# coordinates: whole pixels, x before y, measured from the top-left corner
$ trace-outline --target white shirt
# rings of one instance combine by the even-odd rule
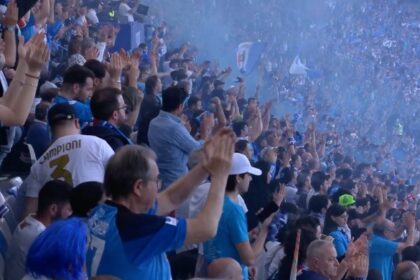
[[[26,180],[27,182],[26,197],[37,198],[39,191],[45,183],[51,180],[56,179],[65,181],[71,185],[76,186],[81,183],[91,181],[103,182],[105,168],[109,159],[114,153],[113,149],[109,146],[107,142],[95,136],[90,136],[77,134],[62,137],[56,140],[38,160],[32,167],[30,174]]]
[[[34,218],[33,215],[28,215],[22,222],[18,224],[14,232],[11,243],[10,242],[11,246],[8,251],[6,270],[6,279],[13,280],[20,280],[25,274],[25,263],[27,254],[33,242],[40,233],[44,231],[46,227],[39,221]]]
[[[124,23],[125,22],[134,22],[134,18],[132,12],[131,13],[131,8],[125,3],[120,3],[119,10],[119,16],[120,22]]]

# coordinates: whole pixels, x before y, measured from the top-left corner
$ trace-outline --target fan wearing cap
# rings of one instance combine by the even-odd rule
[[[208,263],[221,258],[231,258],[237,261],[241,265],[244,279],[248,279],[248,266],[253,266],[256,258],[262,251],[264,242],[267,236],[268,224],[267,219],[261,227],[255,242],[251,245],[248,235],[247,223],[245,213],[243,209],[239,204],[238,195],[246,193],[248,190],[249,184],[252,179],[251,175],[258,176],[262,174],[261,170],[256,168],[252,167],[247,157],[244,154],[234,153],[232,163],[227,183],[222,216],[219,223],[216,237],[204,243],[204,252],[205,258]]]
[[[61,103],[53,106],[48,112],[48,121],[54,141],[42,156],[32,166],[30,174],[25,181],[26,209],[26,214],[34,212],[37,207],[39,191],[44,184],[51,180],[62,180],[73,186],[89,181],[103,181],[105,167],[108,160],[114,153],[111,147],[103,140],[95,136],[81,135],[79,121],[76,117],[75,109],[72,105],[65,103]]]

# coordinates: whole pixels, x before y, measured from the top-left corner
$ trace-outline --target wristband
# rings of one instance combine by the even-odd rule
[[[6,31],[15,32],[16,28],[16,25],[12,25],[14,26],[6,26],[6,30],[5,28]]]

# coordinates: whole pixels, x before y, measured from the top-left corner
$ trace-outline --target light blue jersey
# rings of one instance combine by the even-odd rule
[[[134,214],[128,209],[120,205],[108,202],[95,208],[88,220],[89,236],[87,259],[87,270],[90,277],[98,275],[111,275],[126,280],[149,279],[171,279],[171,270],[165,252],[177,249],[183,245],[186,235],[186,220],[167,217],[161,217],[151,214]]]

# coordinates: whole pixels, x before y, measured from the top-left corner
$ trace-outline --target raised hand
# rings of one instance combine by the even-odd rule
[[[235,135],[231,129],[226,128],[221,130],[210,140],[205,143],[204,148],[204,155],[203,166],[213,177],[220,176],[227,176],[229,172],[234,151]]]
[[[369,269],[369,259],[368,255],[362,254],[361,254],[356,257],[352,259],[351,263],[349,263],[349,275],[353,277],[362,278],[363,278],[367,277]]]
[[[117,80],[119,81],[124,67],[123,62],[119,53],[114,53],[111,55],[111,59],[109,64],[108,65],[108,70],[110,74],[111,77],[114,81]]]
[[[25,59],[29,72],[36,73],[41,71],[42,67],[48,63],[49,55],[49,50],[47,45],[44,41],[45,35],[46,34],[40,33],[35,35],[33,39],[28,42],[25,46],[26,46],[25,50],[21,50],[21,52],[25,52]]]
[[[279,208],[284,199],[285,195],[285,185],[280,183],[280,185],[279,189],[275,192],[273,194],[273,200]]]
[[[129,85],[133,87],[137,87],[137,81],[139,77],[140,73],[139,66],[140,62],[139,57],[135,52],[129,59],[128,65],[129,67],[127,74],[128,75]]]
[[[6,13],[2,21],[2,23],[3,25],[9,27],[15,27],[18,21],[18,8],[15,0],[11,0],[8,4]]]

